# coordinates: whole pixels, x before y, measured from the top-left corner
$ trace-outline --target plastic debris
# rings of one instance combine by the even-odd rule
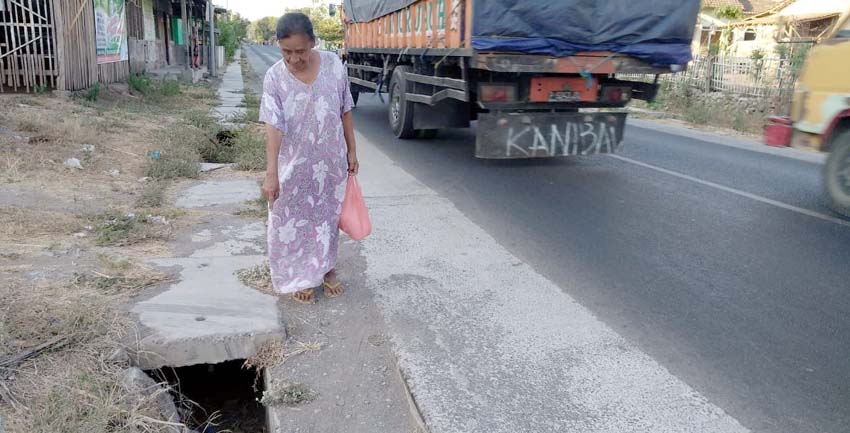
[[[113,169],[108,172],[108,174],[112,177],[116,177],[120,176],[120,171],[117,169]]]
[[[82,147],[82,151],[84,152],[91,153],[95,152],[95,146],[91,144],[83,144]]]
[[[67,167],[76,169],[81,170],[83,169],[82,165],[79,159],[75,158],[68,158],[63,164]]]

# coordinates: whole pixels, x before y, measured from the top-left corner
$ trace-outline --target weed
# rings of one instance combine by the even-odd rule
[[[135,264],[125,259],[116,259],[109,257],[101,258],[105,263],[105,273],[95,271],[89,272],[78,272],[74,274],[71,284],[77,288],[91,289],[106,295],[125,294],[133,295],[144,289],[166,281],[165,275]]]
[[[236,212],[235,211],[235,215],[244,217],[253,218],[259,218],[264,219],[268,217],[268,204],[267,200],[263,196],[248,202],[248,207],[242,209]]]
[[[92,103],[97,101],[99,97],[101,90],[100,83],[97,83],[88,90],[85,95],[85,100]]]
[[[148,76],[139,74],[132,74],[128,79],[128,84],[131,90],[132,91],[141,94],[147,94],[150,90],[152,84],[151,80]]]
[[[142,208],[157,208],[162,206],[165,196],[165,192],[168,186],[168,182],[164,181],[155,181],[148,182],[144,187],[139,198],[137,199],[136,206]]]
[[[154,224],[150,217],[138,216],[133,213],[125,213],[112,210],[93,216],[92,221],[93,229],[95,233],[95,244],[99,246],[126,246],[150,240],[167,239],[169,232],[168,224]]]
[[[159,136],[159,142],[163,145],[162,149],[153,154],[146,169],[146,176],[156,179],[198,178],[201,158],[198,149],[202,140],[207,140],[202,134],[198,134],[197,129],[181,125],[177,125],[164,130]]]
[[[42,128],[42,124],[37,119],[33,117],[25,118],[18,119],[17,124],[17,129],[23,132],[31,133],[35,133],[39,132]]]
[[[295,406],[311,402],[317,397],[316,393],[303,384],[292,382],[286,382],[264,391],[263,396],[260,403],[267,407],[280,405],[289,406]]]
[[[268,292],[272,292],[272,284],[270,270],[268,263],[264,263],[255,267],[238,270],[235,273],[237,277],[243,284],[261,291]]]
[[[185,122],[192,126],[205,131],[214,131],[218,126],[215,120],[209,115],[207,111],[200,110],[194,109],[196,110],[189,110],[183,113],[183,118]]]
[[[238,170],[251,171],[264,170],[266,167],[266,150],[264,136],[255,128],[247,127],[239,131],[234,140],[235,163],[234,167]]]

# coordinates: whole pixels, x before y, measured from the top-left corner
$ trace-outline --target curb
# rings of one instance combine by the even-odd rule
[[[778,156],[819,165],[824,165],[826,160],[825,154],[801,150],[789,147],[776,147],[768,146],[756,140],[707,132],[645,119],[628,119],[627,127],[650,130],[677,136],[680,136],[715,144],[760,153]]]

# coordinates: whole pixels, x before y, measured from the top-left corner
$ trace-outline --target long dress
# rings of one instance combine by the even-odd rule
[[[320,52],[321,61],[318,76],[312,85],[308,85],[296,78],[282,60],[273,65],[265,75],[259,117],[261,121],[279,129],[283,134],[278,161],[278,174],[281,188],[279,197],[270,209],[268,221],[268,248],[269,262],[274,289],[280,293],[289,293],[321,285],[324,275],[335,267],[338,252],[339,220],[348,177],[347,148],[344,136],[341,116],[352,109],[353,102],[343,64],[337,56],[328,52]]]

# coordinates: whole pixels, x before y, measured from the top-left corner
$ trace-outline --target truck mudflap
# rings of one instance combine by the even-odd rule
[[[511,159],[542,158],[610,153],[615,153],[621,148],[627,113],[579,113],[536,113],[492,112],[479,114],[478,121],[476,145],[476,157],[483,159]]]

